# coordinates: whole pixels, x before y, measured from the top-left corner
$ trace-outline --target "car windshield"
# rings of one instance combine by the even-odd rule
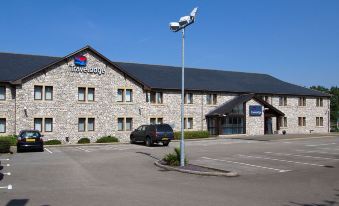
[[[20,134],[22,135],[19,135],[23,138],[40,138],[40,136],[41,136],[39,132],[33,131],[26,131]]]
[[[156,125],[158,133],[159,132],[172,132],[173,130],[172,129],[169,125],[165,124],[163,125]]]

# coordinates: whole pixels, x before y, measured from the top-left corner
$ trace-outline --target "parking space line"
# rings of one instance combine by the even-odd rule
[[[83,151],[87,152],[91,152],[88,150],[84,149],[80,147],[74,147],[76,148]]]
[[[335,155],[339,155],[339,153],[325,152],[326,151],[313,150],[309,151],[311,150],[295,150],[298,151],[305,153],[317,153],[322,154]]]
[[[333,145],[337,143],[327,143],[325,144],[318,144],[306,145],[304,146],[313,147],[322,146]]]
[[[291,170],[285,170],[279,169],[268,167],[256,165],[240,162],[227,160],[221,159],[217,159],[206,157],[200,157],[203,159],[211,160],[215,161],[219,161],[224,162],[236,164],[243,165],[251,167],[254,167],[264,169],[277,171],[281,173],[286,172],[293,171]]]
[[[12,185],[7,185],[9,186],[1,186],[0,189],[5,189],[12,190],[13,189]]]
[[[338,161],[339,159],[335,158],[323,157],[312,156],[304,155],[295,154],[283,153],[265,152],[266,154],[270,154],[282,156],[292,156],[299,157],[312,158],[317,159],[332,160],[336,160]]]
[[[6,158],[8,159],[0,159],[0,161],[9,161],[11,159]]]
[[[49,152],[51,155],[53,152],[47,148],[44,149]]]
[[[295,161],[280,159],[266,157],[256,156],[246,155],[242,155],[240,154],[239,156],[251,158],[261,159],[268,160],[277,161],[290,163],[299,164],[314,166],[322,167],[326,167],[326,165],[325,165],[310,163]]]
[[[2,174],[10,176],[11,174],[11,172],[4,172],[6,173],[2,173]]]
[[[318,149],[331,150],[339,150],[339,148],[320,148]]]

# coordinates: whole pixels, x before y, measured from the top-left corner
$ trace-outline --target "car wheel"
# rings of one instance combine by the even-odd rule
[[[40,152],[44,152],[44,148],[42,148],[44,147],[40,148],[39,152],[40,150]]]
[[[130,138],[130,144],[135,144],[135,140],[132,135]]]
[[[163,146],[168,146],[169,145],[169,141],[163,141]]]
[[[151,138],[150,137],[146,137],[146,142],[145,142],[147,147],[151,147],[153,143],[152,142]]]
[[[21,148],[19,147],[17,147],[17,153],[21,153]]]

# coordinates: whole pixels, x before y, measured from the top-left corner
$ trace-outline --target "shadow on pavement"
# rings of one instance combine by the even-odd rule
[[[7,206],[24,206],[28,203],[29,199],[13,199],[9,201],[6,205]]]
[[[321,203],[299,203],[290,201],[290,203],[286,205],[283,206],[339,206],[339,201],[338,203],[339,196],[339,190],[337,189],[335,189],[336,193],[337,191],[338,193],[334,195],[337,196],[332,200],[323,200],[323,202]],[[336,199],[338,200],[335,200]]]
[[[0,181],[3,179],[4,175],[5,174],[0,173]]]

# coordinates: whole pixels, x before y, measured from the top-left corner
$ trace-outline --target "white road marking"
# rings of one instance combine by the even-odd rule
[[[0,159],[0,161],[9,161],[11,159]]]
[[[289,163],[300,164],[314,166],[325,167],[325,165],[316,164],[312,163],[308,163],[295,161],[280,159],[265,157],[258,156],[242,155],[240,153],[239,157],[240,156],[251,158],[262,159],[276,161],[285,162]]]
[[[332,160],[336,160],[338,161],[339,159],[335,158],[321,157],[314,156],[302,155],[294,154],[282,153],[266,152],[264,153],[277,155],[284,156],[292,156],[299,157],[312,158],[317,159]]]
[[[83,151],[87,152],[91,152],[88,150],[84,149],[80,147],[74,147],[76,148]]]
[[[335,155],[339,155],[339,153],[334,153],[322,151],[316,150],[310,150],[312,151],[306,150],[295,150],[298,151],[305,153],[315,153],[324,154]]]
[[[44,149],[49,152],[51,155],[53,152],[47,148]]]
[[[0,166],[5,166],[9,167],[11,165],[9,164],[4,164],[6,165],[2,165]]]
[[[12,185],[7,185],[9,186],[0,187],[0,189],[5,189],[12,190],[13,189]]]
[[[322,146],[333,145],[337,143],[327,143],[325,144],[318,144],[306,145],[304,146],[313,147]]]
[[[8,173],[4,173],[2,174],[10,176],[11,174],[11,172],[6,172]]]
[[[288,172],[292,170],[285,170],[279,169],[268,167],[256,165],[240,162],[227,160],[220,159],[216,159],[207,157],[201,157],[201,158],[209,160],[218,161],[220,161],[230,163],[236,164],[243,165],[251,167],[254,167],[264,169],[272,170],[277,171],[282,173],[283,172]]]
[[[320,148],[318,149],[331,150],[339,150],[339,148]]]

